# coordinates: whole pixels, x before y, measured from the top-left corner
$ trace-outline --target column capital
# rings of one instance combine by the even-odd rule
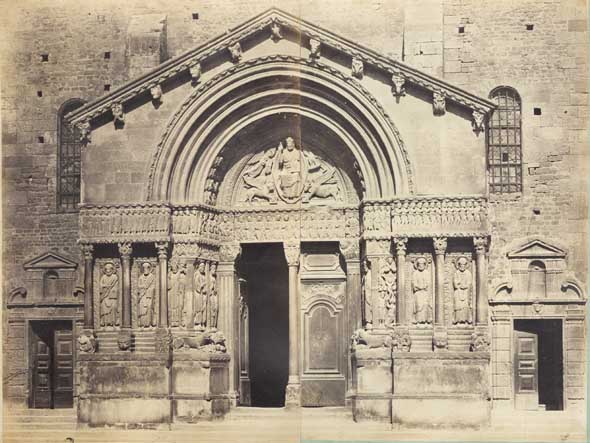
[[[155,246],[157,250],[158,257],[160,260],[163,259],[167,259],[168,257],[168,242],[157,242],[156,241]]]
[[[406,255],[408,238],[404,237],[397,237],[393,239],[395,244],[396,250],[397,255]]]
[[[340,250],[346,261],[357,260],[357,262],[360,258],[360,250],[359,243],[358,239],[349,239],[345,240],[340,240]]]
[[[131,255],[133,250],[132,245],[130,242],[125,242],[123,243],[118,243],[118,249],[122,259],[129,259]]]
[[[365,241],[365,255],[370,256],[387,256],[391,254],[391,239],[387,238],[388,239],[371,239]]]
[[[93,259],[94,245],[85,243],[81,245],[81,250],[83,254],[85,260],[91,260]]]
[[[220,262],[234,262],[241,253],[241,245],[238,243],[225,243],[220,246],[219,254]]]
[[[442,255],[446,252],[447,246],[447,238],[445,237],[437,237],[433,238],[433,244],[436,256],[437,255]]]
[[[288,266],[298,266],[300,258],[300,241],[291,241],[289,242],[283,242],[284,251],[286,259]]]
[[[488,244],[488,238],[486,237],[474,237],[473,240],[474,245],[476,254],[485,254]]]

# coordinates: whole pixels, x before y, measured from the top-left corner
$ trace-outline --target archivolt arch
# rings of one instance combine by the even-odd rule
[[[229,140],[250,124],[267,116],[282,113],[295,113],[315,121],[338,134],[343,144],[353,155],[366,186],[364,198],[384,198],[413,192],[412,172],[409,160],[399,133],[377,100],[355,80],[330,67],[303,59],[285,56],[271,56],[244,62],[231,68],[216,76],[195,90],[180,107],[171,119],[159,143],[151,164],[146,200],[179,203],[202,203],[206,177]]]

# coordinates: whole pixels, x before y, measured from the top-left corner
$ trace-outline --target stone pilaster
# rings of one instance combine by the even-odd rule
[[[131,243],[119,243],[118,247],[121,258],[122,268],[122,304],[121,309],[122,319],[121,324],[123,329],[131,329],[131,261],[132,247]]]
[[[435,302],[435,325],[440,326],[444,325],[444,277],[445,271],[444,266],[445,258],[445,254],[447,247],[447,239],[443,236],[438,238],[433,238],[433,242],[435,254],[435,296],[434,294]]]
[[[476,280],[477,284],[476,301],[476,310],[475,314],[476,320],[476,325],[480,325],[483,326],[488,324],[488,307],[487,284],[487,274],[486,251],[488,243],[488,239],[485,237],[474,237],[474,244],[476,256]]]
[[[299,359],[300,359],[299,350],[300,324],[299,325],[300,311],[299,288],[298,276],[300,257],[300,245],[298,241],[295,242],[284,242],[284,250],[289,272],[289,373],[285,403],[286,406],[301,406],[301,389]]]
[[[94,246],[91,244],[82,244],[81,246],[84,257],[84,324],[84,329],[92,329],[94,324],[93,299],[93,256]]]
[[[396,250],[397,262],[397,324],[404,324],[408,323],[407,312],[407,305],[405,285],[406,254],[407,250],[407,244],[408,238],[395,238],[394,241]]]
[[[159,319],[158,326],[161,328],[168,328],[168,290],[167,286],[168,282],[167,278],[168,260],[168,242],[159,242],[155,244],[158,253],[159,275],[159,286],[160,290],[159,299]]]

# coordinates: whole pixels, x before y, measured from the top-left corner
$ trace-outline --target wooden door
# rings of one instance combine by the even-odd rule
[[[55,408],[69,408],[73,407],[73,343],[72,330],[64,325],[54,329],[53,364],[53,399]]]
[[[52,359],[52,344],[50,331],[40,323],[31,323],[30,348],[30,371],[32,379],[31,382],[31,408],[52,408],[52,403],[53,376],[52,369],[53,364]]]
[[[515,405],[516,409],[525,410],[537,410],[539,405],[538,378],[538,336],[536,333],[514,330],[514,353],[515,395]]]
[[[239,279],[239,290],[240,294],[239,317],[238,345],[239,377],[239,392],[240,396],[239,401],[240,405],[245,406],[251,406],[251,400],[250,372],[249,363],[249,313],[248,298],[247,281],[243,279]]]

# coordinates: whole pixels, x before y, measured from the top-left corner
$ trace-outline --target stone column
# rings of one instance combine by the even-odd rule
[[[405,283],[406,259],[407,243],[408,239],[401,237],[394,239],[396,249],[397,261],[397,324],[400,325],[408,323],[407,315],[407,311]]]
[[[486,250],[488,242],[487,237],[477,237],[473,238],[476,255],[476,280],[477,284],[476,301],[475,303],[476,307],[475,317],[476,325],[481,325],[483,326],[488,324],[488,307],[487,284],[487,275]]]
[[[122,308],[121,306],[122,319],[121,323],[122,329],[131,329],[131,261],[132,247],[131,243],[119,243],[118,246],[122,264]]]
[[[158,326],[161,328],[168,328],[168,293],[167,282],[168,254],[168,242],[157,242],[155,245],[158,253],[159,273],[159,287],[160,291],[159,298],[159,317]]]
[[[299,341],[300,337],[299,330],[300,304],[298,286],[299,286],[298,277],[300,254],[300,246],[299,241],[294,242],[284,243],[284,250],[289,272],[289,374],[286,395],[285,406],[300,406],[301,402],[301,390],[299,361],[300,357],[299,352]]]
[[[93,298],[93,256],[94,246],[91,244],[82,244],[81,246],[84,256],[84,329],[92,329],[94,325]]]
[[[236,407],[239,387],[239,360],[238,356],[239,346],[238,341],[239,315],[236,302],[239,298],[238,282],[236,270],[236,260],[240,253],[240,245],[236,243],[222,245],[220,249],[220,260],[218,264],[217,273],[218,296],[219,304],[218,327],[223,333],[226,339],[226,345],[227,351],[231,357],[229,368],[229,393],[231,397],[232,406]]]
[[[445,258],[445,254],[447,247],[447,239],[443,236],[438,238],[433,238],[433,242],[435,254],[435,325],[440,326],[444,325],[444,279],[445,271],[444,266]]]

